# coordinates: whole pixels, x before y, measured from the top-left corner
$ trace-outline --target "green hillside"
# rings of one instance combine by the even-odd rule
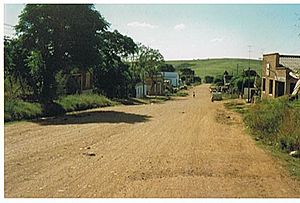
[[[249,65],[249,60],[247,59],[237,59],[225,58],[223,59],[214,59],[192,60],[178,60],[166,61],[166,63],[173,64],[177,71],[181,68],[185,67],[189,67],[195,70],[196,74],[202,78],[207,75],[215,76],[218,75],[222,75],[226,69],[228,73],[236,75],[237,73],[237,64],[239,64],[238,73],[239,71],[239,73],[243,71],[243,69],[247,69]],[[260,76],[261,74],[262,64],[262,60],[250,60],[250,65],[251,69],[254,69]]]

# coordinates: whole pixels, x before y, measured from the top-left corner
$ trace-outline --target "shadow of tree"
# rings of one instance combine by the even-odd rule
[[[36,121],[35,122],[41,125],[59,125],[78,124],[99,123],[127,123],[132,124],[140,122],[144,122],[148,121],[151,116],[135,114],[122,112],[112,111],[91,111],[87,112],[81,112],[73,114],[71,114],[59,117],[53,118],[40,119]]]

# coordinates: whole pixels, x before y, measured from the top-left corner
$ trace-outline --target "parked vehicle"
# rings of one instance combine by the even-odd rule
[[[218,101],[222,100],[222,93],[221,92],[214,91],[212,92],[211,101],[213,101],[211,102]]]

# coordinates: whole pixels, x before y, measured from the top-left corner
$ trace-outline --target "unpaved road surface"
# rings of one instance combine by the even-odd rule
[[[189,97],[181,98],[161,104],[129,106],[119,106],[86,111],[70,116],[36,122],[18,123],[5,126],[5,197],[300,197],[300,184],[291,178],[281,164],[255,145],[254,141],[244,132],[244,128],[238,115],[225,110],[221,102],[210,102],[208,86],[202,85],[189,91],[196,91],[196,98]]]

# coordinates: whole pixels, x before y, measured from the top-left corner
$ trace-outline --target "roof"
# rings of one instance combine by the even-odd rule
[[[290,55],[280,55],[279,60],[279,64],[283,66],[292,70],[293,71],[300,71],[300,56]]]
[[[179,77],[179,74],[176,72],[162,72],[161,74],[165,77],[171,78],[175,78]]]

